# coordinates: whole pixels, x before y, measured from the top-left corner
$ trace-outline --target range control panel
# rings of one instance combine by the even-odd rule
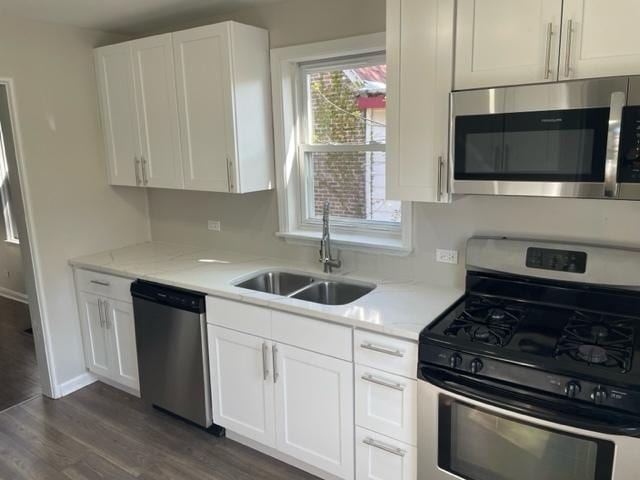
[[[561,250],[531,247],[527,249],[526,260],[526,266],[530,268],[534,268],[547,270],[569,272],[582,274],[586,272],[587,256],[586,252]]]
[[[622,122],[622,127],[620,139],[618,181],[622,183],[640,183],[640,106],[628,106],[623,109]]]

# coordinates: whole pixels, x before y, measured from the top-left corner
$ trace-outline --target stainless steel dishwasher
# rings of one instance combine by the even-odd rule
[[[183,418],[205,428],[217,435],[224,435],[224,429],[213,424],[204,296],[200,293],[168,287],[159,284],[138,280],[131,285],[133,301],[141,396],[145,402]]]

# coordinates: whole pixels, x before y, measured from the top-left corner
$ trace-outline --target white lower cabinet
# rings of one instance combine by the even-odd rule
[[[356,480],[417,480],[417,451],[416,447],[405,444],[396,440],[356,426]]]
[[[139,392],[139,383],[134,315],[132,302],[129,292],[130,280],[78,269],[75,274],[86,366],[88,370],[102,378],[111,382],[116,386],[120,385],[128,391]]]
[[[276,442],[278,450],[329,473],[345,479],[353,478],[353,363],[285,345],[274,344],[272,348],[276,367],[274,372],[277,376],[275,380],[276,390]]]
[[[270,344],[262,338],[219,327],[208,325],[208,340],[214,422],[250,439],[271,447],[275,447],[274,386],[271,371],[271,361],[268,350]]]
[[[283,454],[336,477],[348,480],[354,479],[353,363],[216,325],[208,324],[208,337],[214,422],[237,434],[274,449]],[[345,334],[350,334],[350,330],[345,328]]]

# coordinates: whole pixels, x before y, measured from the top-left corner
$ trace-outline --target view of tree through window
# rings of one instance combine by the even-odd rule
[[[352,220],[362,220],[398,224],[401,219],[401,202],[385,200],[386,80],[386,64],[375,64],[350,68],[329,68],[325,70],[309,72],[306,76],[308,115],[308,144],[306,151],[308,216],[317,218],[321,216],[323,204],[327,200],[331,201],[331,216]]]

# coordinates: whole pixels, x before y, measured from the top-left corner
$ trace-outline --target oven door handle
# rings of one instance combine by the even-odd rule
[[[430,365],[420,365],[419,370],[419,378],[445,390],[510,411],[552,422],[566,425],[571,427],[608,434],[640,437],[640,418],[610,410],[604,410],[587,405],[580,405],[573,401],[562,399],[541,398],[541,396],[513,388],[492,385],[490,381],[485,379],[481,382],[465,375],[442,368]]]

